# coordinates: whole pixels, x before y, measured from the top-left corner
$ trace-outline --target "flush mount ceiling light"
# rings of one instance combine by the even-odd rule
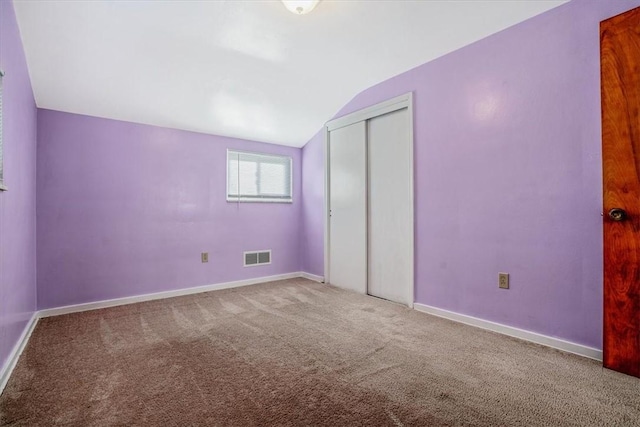
[[[295,14],[301,15],[306,14],[312,11],[316,7],[320,0],[282,0],[282,2],[288,10]]]

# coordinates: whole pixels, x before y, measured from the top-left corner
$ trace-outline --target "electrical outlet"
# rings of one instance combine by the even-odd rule
[[[504,289],[509,289],[509,274],[507,273],[499,273],[499,288]]]
[[[201,262],[203,263],[207,263],[208,261],[208,252],[202,252],[201,255]]]

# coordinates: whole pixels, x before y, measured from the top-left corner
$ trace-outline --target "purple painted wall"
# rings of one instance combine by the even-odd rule
[[[38,201],[37,231],[38,247],[38,305],[40,309],[150,293],[299,271],[301,260],[300,252],[301,160],[299,149],[39,109],[37,179]],[[293,157],[294,173],[294,204],[226,203],[226,148],[289,155]],[[272,249],[272,265],[244,268],[242,251]],[[209,263],[200,263],[200,252],[209,252]]]
[[[11,352],[36,308],[36,170],[36,131],[37,112],[12,2],[0,0],[0,68],[6,72],[3,88],[4,179],[9,191],[0,193],[0,368],[4,366]]]
[[[414,92],[416,260],[416,302],[564,339],[601,349],[602,319],[601,132],[599,62],[599,21],[640,5],[640,1],[574,1],[386,81],[359,94],[335,116],[340,116],[407,92]],[[322,206],[322,175],[304,173],[305,205]],[[304,167],[318,170],[322,162],[322,138],[314,138],[303,149]],[[304,264],[315,271],[323,265],[322,251],[306,249]],[[497,272],[511,273],[511,290],[505,291],[497,288]],[[323,228],[322,216],[314,213],[305,218],[306,230]]]

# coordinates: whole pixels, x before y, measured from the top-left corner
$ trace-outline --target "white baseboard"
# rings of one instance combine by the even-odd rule
[[[485,320],[418,303],[414,303],[414,309],[422,312],[491,331],[550,347],[592,359],[602,361],[602,351],[597,349],[556,338],[517,328]]]
[[[2,393],[28,341],[36,325],[39,318],[37,312],[35,312],[30,319],[24,329],[17,343],[16,343],[5,364],[0,371],[0,394]]]
[[[324,277],[305,272],[300,272],[300,277],[301,277],[314,281],[321,283],[324,283]]]
[[[40,318],[55,316],[104,308],[130,304],[154,300],[194,294],[212,291],[239,287],[281,280],[303,277],[301,272],[283,274],[215,284],[176,290],[166,291],[136,296],[99,301],[40,310],[38,313]]]

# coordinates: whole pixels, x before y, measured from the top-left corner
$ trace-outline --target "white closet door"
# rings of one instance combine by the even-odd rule
[[[413,305],[413,211],[412,178],[412,144],[408,109],[405,108],[368,120],[369,185],[368,284],[368,294],[408,305]]]
[[[367,193],[366,184],[366,122],[363,121],[331,131],[329,135],[329,158],[330,162],[329,177],[330,194],[329,207],[330,211],[329,250],[329,282],[333,285],[366,294],[367,284],[367,233],[366,216],[367,206],[366,197]]]

